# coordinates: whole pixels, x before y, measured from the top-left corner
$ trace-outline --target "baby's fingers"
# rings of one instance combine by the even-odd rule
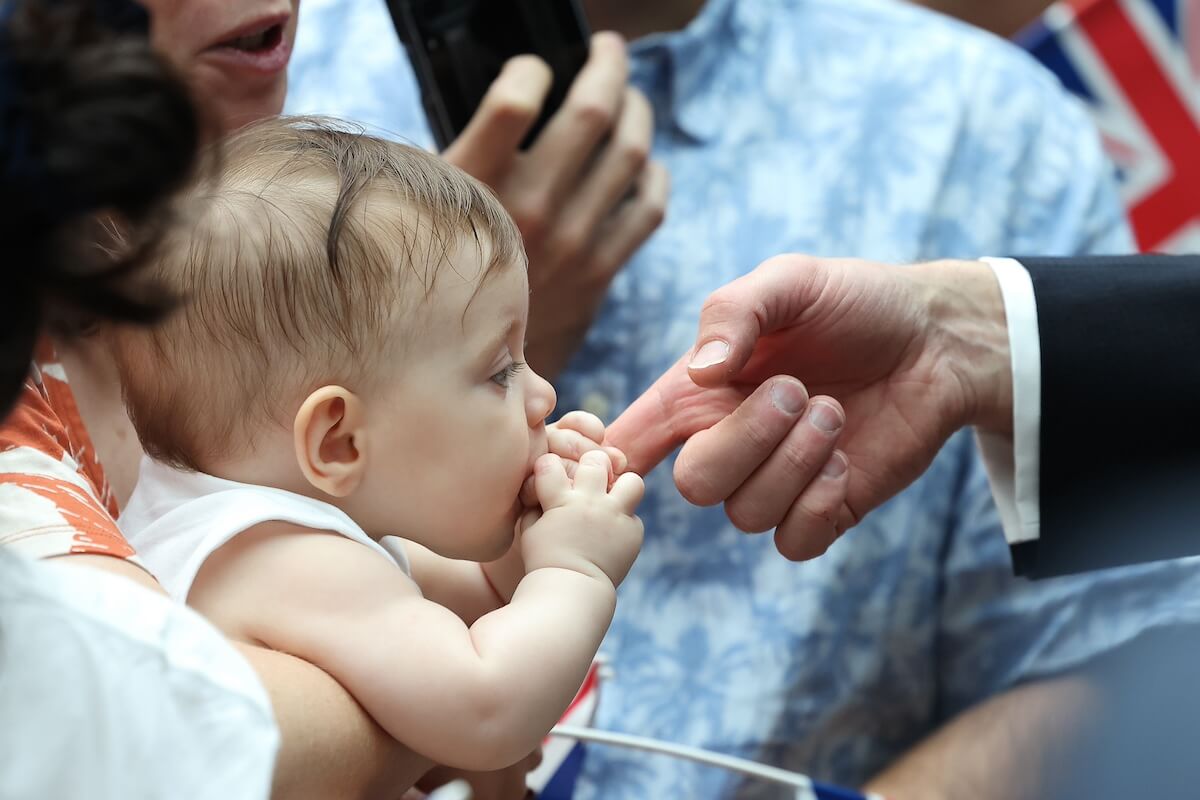
[[[547,443],[549,452],[553,453],[565,459],[577,461],[587,452],[601,449],[602,444],[575,430],[563,428],[547,428]]]
[[[605,446],[603,449],[609,456],[612,466],[614,476],[622,474],[628,468],[628,460],[622,450],[612,446]]]
[[[584,436],[597,444],[603,441],[605,430],[603,422],[596,415],[583,411],[576,410],[568,413],[547,429],[572,430]]]
[[[611,465],[608,455],[602,451],[597,450],[584,454],[580,461],[574,477],[574,485],[576,489],[597,494],[603,494],[607,491],[609,484],[609,472]]]
[[[628,514],[633,514],[644,496],[644,481],[637,473],[627,472],[618,477],[609,493],[623,511]]]
[[[562,504],[570,491],[571,487],[571,482],[564,467],[564,462],[555,454],[545,454],[538,458],[534,466],[534,476],[537,499],[543,509],[547,510]]]

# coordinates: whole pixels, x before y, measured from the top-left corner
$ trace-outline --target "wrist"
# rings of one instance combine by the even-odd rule
[[[915,266],[914,272],[922,289],[928,314],[930,346],[944,369],[938,370],[948,384],[935,389],[940,396],[951,398],[950,417],[956,427],[975,426],[986,431],[1008,435],[1012,430],[1012,386],[1011,355],[1003,295],[992,268],[980,261],[941,261]]]
[[[616,587],[600,569],[582,571],[574,567],[544,565],[530,570],[518,585],[513,597],[514,602],[520,597],[529,593],[543,591],[561,600],[569,597],[574,602],[593,609],[602,614],[611,615],[616,606]]]
[[[526,567],[525,578],[539,571],[552,571],[570,573],[595,581],[606,587],[612,588],[615,592],[615,585],[604,569],[589,559],[577,554],[558,554],[553,557],[526,559]]]

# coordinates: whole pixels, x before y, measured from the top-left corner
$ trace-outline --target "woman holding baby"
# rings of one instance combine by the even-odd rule
[[[5,677],[15,676],[16,651],[26,663],[2,707],[28,721],[17,740],[6,740],[0,783],[11,780],[16,796],[111,797],[167,794],[167,785],[188,796],[254,797],[269,789],[277,797],[393,797],[431,768],[429,762],[399,745],[327,673],[284,653],[248,645],[233,648],[187,610],[167,601],[114,522],[134,486],[141,451],[122,401],[118,369],[94,327],[103,319],[149,322],[168,310],[165,300],[98,255],[116,244],[96,213],[124,220],[129,266],[152,247],[170,220],[158,211],[167,195],[188,179],[198,143],[280,111],[286,89],[286,68],[297,22],[298,0],[147,1],[144,8],[118,0],[53,3],[28,0],[2,5],[3,170],[12,288],[4,296],[3,403],[7,416],[0,430],[0,529],[6,597],[0,608]],[[447,157],[494,181],[510,209],[542,191],[541,170],[516,149],[546,89],[544,66],[519,59],[502,76],[475,123]],[[619,44],[601,37],[566,114],[604,102],[612,113],[602,127],[617,126],[630,111],[623,103],[624,54]],[[617,196],[584,198],[613,210],[632,186],[650,187],[641,213],[620,216],[626,256],[653,230],[662,201],[661,185],[644,179],[640,169],[623,177]],[[521,219],[526,228],[544,231],[530,248],[534,268],[551,277],[579,265],[580,251],[555,246],[552,232],[566,228],[556,202],[549,217]],[[493,779],[497,792],[519,793],[523,767]],[[84,702],[84,721],[59,722],[50,711]],[[70,759],[75,770],[53,770],[46,762],[52,752]],[[38,615],[22,618],[17,599],[38,598]],[[29,696],[46,698],[36,724],[27,712]],[[588,207],[581,212],[597,226],[612,214]],[[54,637],[50,618],[74,632]],[[579,193],[587,175],[558,192]]]

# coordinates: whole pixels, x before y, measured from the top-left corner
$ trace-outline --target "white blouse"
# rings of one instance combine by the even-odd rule
[[[247,662],[211,625],[189,609],[121,577],[81,567],[30,560],[0,551],[0,798],[119,800],[184,797],[229,800],[259,800],[268,797],[279,736],[266,692]]]

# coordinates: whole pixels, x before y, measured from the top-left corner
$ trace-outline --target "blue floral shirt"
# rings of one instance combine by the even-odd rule
[[[617,278],[601,314],[559,386],[560,408],[587,407],[610,420],[692,345],[703,298],[773,254],[792,251],[900,262],[955,256],[1124,252],[1134,247],[1093,125],[1053,78],[1022,52],[997,38],[907,4],[880,0],[711,0],[687,29],[633,44],[633,80],[652,101],[658,123],[653,155],[667,165],[674,180],[666,223]],[[598,726],[665,738],[768,761],[842,784],[861,784],[960,710],[1021,683],[1073,669],[1157,626],[1195,623],[1200,576],[1194,562],[1163,563],[1037,583],[1015,579],[989,488],[969,434],[952,439],[925,476],[813,562],[793,565],[776,554],[771,538],[737,533],[719,509],[691,508],[674,489],[669,463],[648,477],[645,548],[620,592],[616,618],[604,647],[615,674],[601,689]],[[305,0],[289,110],[344,115],[426,144],[430,142],[413,79],[380,0]],[[594,747],[587,752],[577,798],[771,797],[770,790],[714,770],[658,757]]]

